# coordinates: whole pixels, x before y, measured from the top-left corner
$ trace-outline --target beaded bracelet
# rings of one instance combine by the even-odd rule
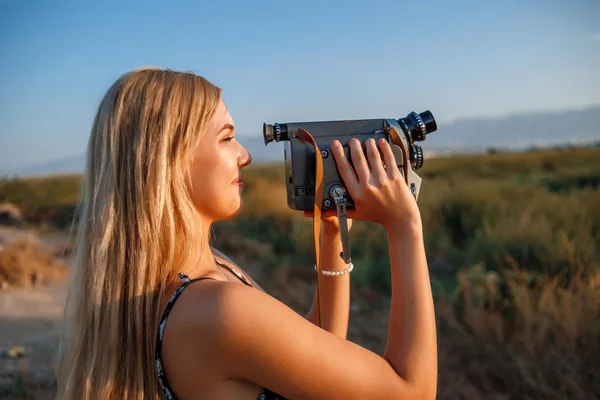
[[[338,271],[320,270],[321,274],[328,276],[337,276],[349,273],[353,270],[354,266],[352,262],[350,262],[345,270]],[[316,271],[316,263],[314,267]]]

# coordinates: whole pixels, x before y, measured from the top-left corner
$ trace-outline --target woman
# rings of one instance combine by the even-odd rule
[[[327,276],[320,301],[324,314],[319,328],[315,307],[305,319],[263,291],[241,269],[209,245],[210,224],[236,216],[242,209],[242,169],[251,163],[251,156],[234,138],[234,123],[221,97],[221,90],[201,77],[188,73],[146,68],[124,74],[106,93],[95,116],[88,148],[82,207],[76,243],[72,288],[67,306],[68,328],[59,375],[58,399],[155,399],[159,397],[183,399],[428,399],[435,398],[437,368],[435,322],[419,211],[394,162],[388,143],[366,142],[366,156],[355,139],[350,144],[354,169],[335,140],[331,147],[341,175],[356,204],[349,217],[384,224],[388,234],[393,292],[387,346],[382,357],[346,340],[349,303],[349,273]],[[322,261],[324,269],[349,272],[338,255],[340,251],[336,219],[325,215]]]

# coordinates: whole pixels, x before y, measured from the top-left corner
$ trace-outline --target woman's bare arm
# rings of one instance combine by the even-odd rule
[[[437,387],[437,345],[434,306],[425,251],[423,243],[423,236],[420,224],[413,229],[406,229],[401,226],[388,229],[389,252],[392,269],[392,298],[387,341],[384,355],[399,375],[419,389],[423,398],[435,398]]]
[[[190,336],[202,337],[201,346],[206,359],[206,348],[212,353],[211,359],[220,360],[214,366],[225,379],[245,380],[270,389],[286,397],[296,399],[435,399],[437,379],[436,337],[432,301],[421,231],[407,233],[406,228],[388,235],[390,249],[392,276],[392,306],[387,346],[383,357],[317,327],[277,300],[261,292],[242,285],[230,285],[217,282],[205,282],[202,290],[192,287],[190,291],[198,291],[200,298],[195,301],[206,306],[198,309],[197,328],[189,331]]]
[[[349,274],[339,276],[328,277],[324,278],[325,284],[321,289],[322,296],[321,305],[324,316],[321,327],[326,330],[342,338],[346,338],[348,326],[350,299],[350,279]],[[324,268],[330,270],[342,270],[348,267],[338,255],[342,250],[341,243],[339,239],[339,228],[330,224],[324,225],[321,257]],[[227,256],[216,248],[212,247],[213,254],[236,267],[260,290],[264,291],[252,277],[243,270]],[[306,318],[316,325],[319,325],[318,306],[318,292],[315,292],[311,308]]]
[[[323,319],[321,322],[321,328],[326,330],[341,338],[345,339],[347,335],[349,315],[350,299],[350,274],[335,276],[325,276],[322,282],[321,292],[322,298],[319,300],[319,292],[315,290],[312,306],[308,314],[307,319],[317,326],[319,325],[319,301],[321,302],[320,306],[323,312]],[[342,250],[342,247],[339,236],[339,226],[332,224],[324,224],[323,235],[321,250],[321,262],[322,268],[326,270],[339,271],[346,269],[348,267],[344,262],[339,255]]]

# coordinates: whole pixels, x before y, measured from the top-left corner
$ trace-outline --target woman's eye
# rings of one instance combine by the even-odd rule
[[[228,138],[224,138],[223,140],[228,142],[236,138],[234,137],[226,137]]]

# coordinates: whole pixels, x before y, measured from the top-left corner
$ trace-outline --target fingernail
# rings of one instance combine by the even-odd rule
[[[336,149],[339,148],[340,143],[338,142],[340,141],[334,140],[332,143],[332,148]]]
[[[386,139],[380,139],[379,142],[380,145],[384,145],[386,141],[384,140]]]

